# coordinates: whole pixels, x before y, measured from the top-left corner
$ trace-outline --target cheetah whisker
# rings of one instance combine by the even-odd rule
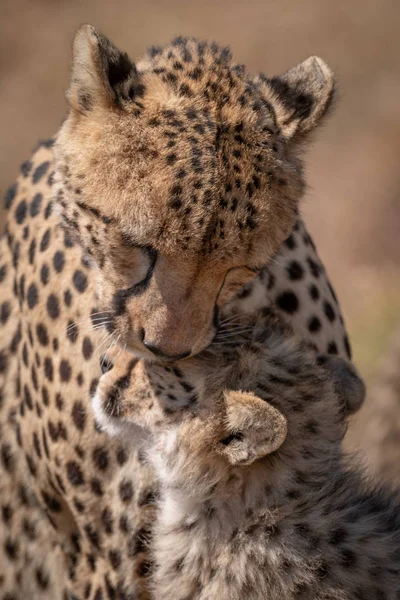
[[[68,324],[67,331],[68,331],[84,324],[88,322],[93,321],[93,317],[95,317],[99,315],[104,315],[108,314],[107,311],[100,311],[102,312],[93,313],[80,321],[76,322],[72,322],[69,326]],[[105,323],[107,321],[103,320],[102,319],[101,324]],[[95,322],[93,324],[95,325],[100,324]],[[107,319],[108,322],[112,319]],[[99,321],[99,317],[98,316],[97,321]]]
[[[235,315],[230,317],[226,317],[226,318],[220,321],[220,326],[223,326],[227,324],[235,323],[235,322],[243,320],[243,315],[239,314],[240,315]]]
[[[101,340],[99,344],[96,348],[94,352],[99,352],[102,347],[110,342],[111,339],[111,342],[115,334],[113,333],[109,334],[108,332],[107,335]],[[108,350],[111,347],[112,343],[108,346]]]

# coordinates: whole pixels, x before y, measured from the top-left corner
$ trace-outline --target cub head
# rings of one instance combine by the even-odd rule
[[[183,461],[182,470],[197,471],[196,463],[222,465],[225,470],[228,464],[240,466],[247,465],[272,454],[289,464],[304,462],[304,471],[310,470],[321,459],[339,454],[348,416],[360,406],[365,394],[364,385],[353,365],[336,356],[320,355],[294,335],[290,328],[276,319],[264,315],[256,322],[252,321],[253,331],[237,337],[237,345],[222,350],[215,343],[199,355],[179,363],[157,363],[136,359],[131,353],[115,348],[108,353],[109,370],[101,377],[93,403],[96,420],[105,432],[134,442],[148,434],[160,451],[153,454],[164,458],[171,453],[172,458],[179,453]]]
[[[80,243],[98,269],[99,293],[103,310],[107,312],[109,326],[126,346],[138,356],[176,359],[199,353],[214,337],[219,308],[264,266],[293,228],[304,187],[301,156],[302,143],[325,115],[333,96],[333,74],[322,60],[313,56],[279,77],[251,77],[243,67],[234,64],[227,48],[180,37],[164,48],[152,48],[146,57],[137,64],[89,25],[80,27],[74,41],[71,83],[68,92],[69,113],[59,133],[55,148],[56,168],[55,202],[69,233]]]
[[[208,368],[206,363],[190,360],[185,362],[184,370],[177,366],[135,359],[132,354],[114,347],[108,351],[106,360],[109,369],[100,379],[93,401],[95,417],[98,424],[109,435],[123,438],[127,442],[135,443],[148,439],[155,440],[161,453],[166,457],[175,445],[184,445],[187,461],[203,458],[206,464],[217,456],[223,460],[221,464],[246,465],[277,450],[285,440],[287,432],[286,418],[274,407],[253,392],[227,389],[222,381],[213,381],[211,386],[207,385],[207,379],[213,380],[213,370]]]

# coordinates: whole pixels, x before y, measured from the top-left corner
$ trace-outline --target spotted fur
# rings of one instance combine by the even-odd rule
[[[98,227],[107,227],[106,235],[113,241],[112,230],[118,226],[130,235],[132,223],[118,202],[120,222],[107,222],[114,215],[102,206],[90,206],[87,190],[80,195],[79,206],[65,185],[66,208],[61,217],[54,207],[54,197],[60,209],[60,180],[55,181],[54,141],[43,143],[22,166],[19,178],[6,193],[7,233],[0,241],[0,547],[0,600],[56,600],[74,597],[96,600],[113,596],[122,599],[148,599],[147,580],[150,569],[148,551],[149,527],[153,520],[158,484],[151,467],[138,449],[134,451],[117,440],[111,440],[95,426],[90,401],[101,374],[99,358],[117,336],[107,338],[110,315],[104,309],[100,275],[112,273],[100,265],[100,254],[91,257],[84,239],[91,227],[96,241]],[[348,358],[349,346],[340,308],[324,269],[302,220],[298,218],[290,235],[279,247],[266,268],[236,294],[221,311],[220,320],[229,319],[232,334],[236,315],[272,304],[299,332],[322,352],[329,351]],[[100,166],[87,163],[80,182],[101,174]],[[133,261],[143,251],[126,246],[126,257]],[[116,156],[123,151],[117,136],[113,141]],[[62,150],[58,136],[57,170],[60,166]],[[150,58],[137,65],[137,72],[143,71]],[[166,48],[157,60],[169,60]],[[147,265],[146,251],[138,272]],[[183,47],[179,44],[169,49],[181,52]],[[165,198],[172,183],[165,182]],[[86,97],[84,111],[89,110],[90,102]],[[71,167],[70,184],[74,183],[74,171]],[[116,175],[113,163],[107,172]],[[176,211],[171,206],[171,224]],[[98,110],[93,102],[90,114]],[[225,150],[230,153],[229,136]],[[220,340],[227,346],[230,337]],[[266,155],[276,153],[265,148]],[[180,131],[175,139],[179,146]],[[208,62],[204,73],[211,70]]]
[[[235,65],[228,49],[193,39],[179,38],[163,49],[154,49],[137,65],[94,29],[84,25],[75,38],[71,83],[68,93],[70,111],[56,142],[56,204],[70,234],[76,238],[98,268],[101,302],[110,319],[109,326],[132,351],[143,356],[183,357],[201,351],[214,337],[219,311],[235,292],[266,266],[293,228],[304,189],[301,145],[329,108],[334,91],[333,74],[320,58],[310,58],[280,77],[250,76],[244,67]]]
[[[115,366],[102,377],[94,401],[94,409],[100,426],[112,436],[135,443],[140,435],[161,485],[157,521],[153,529],[154,572],[151,582],[154,600],[195,600],[290,599],[325,600],[396,600],[400,594],[400,495],[370,484],[359,468],[342,453],[342,441],[346,428],[346,407],[360,401],[364,394],[363,384],[352,367],[343,359],[316,354],[267,311],[257,319],[250,320],[251,332],[237,337],[234,345],[222,352],[218,346],[210,346],[204,354],[178,364],[161,365],[132,359],[132,354],[116,352]]]

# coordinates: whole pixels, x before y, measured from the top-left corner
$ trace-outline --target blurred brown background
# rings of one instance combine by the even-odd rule
[[[46,138],[57,130],[65,111],[64,90],[67,84],[71,42],[75,30],[82,22],[89,22],[102,30],[120,47],[135,57],[140,56],[148,45],[164,43],[178,33],[213,39],[231,46],[237,61],[246,63],[251,70],[275,74],[313,54],[322,56],[336,71],[339,83],[340,99],[336,111],[309,152],[309,189],[304,214],[340,297],[352,338],[356,361],[367,378],[374,371],[375,361],[399,315],[400,295],[400,0],[230,0],[199,1],[179,0],[66,0],[3,0],[0,5],[0,127],[2,137],[0,152],[0,193],[13,181],[21,162],[28,157],[39,138]],[[4,223],[4,215],[0,214],[0,230]]]

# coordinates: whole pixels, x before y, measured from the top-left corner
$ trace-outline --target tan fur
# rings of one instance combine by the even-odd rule
[[[17,181],[6,194],[7,236],[0,240],[0,480],[0,506],[17,506],[18,517],[9,519],[0,514],[3,540],[9,536],[28,549],[12,561],[4,546],[0,543],[0,597],[10,594],[18,600],[54,600],[66,592],[91,600],[118,592],[122,597],[148,599],[147,581],[150,570],[148,551],[149,527],[154,518],[154,504],[159,482],[138,448],[135,452],[96,430],[89,400],[101,375],[100,356],[118,336],[106,331],[110,315],[101,311],[99,272],[79,245],[71,239],[86,235],[89,224],[95,229],[107,226],[112,247],[107,246],[107,260],[114,251],[121,263],[121,272],[107,271],[107,277],[126,279],[143,276],[148,264],[142,252],[132,247],[122,247],[111,234],[115,227],[132,234],[131,222],[123,217],[119,223],[105,223],[95,215],[78,207],[69,213],[76,226],[63,231],[60,217],[52,208],[52,200],[61,189],[55,182],[52,142],[45,142],[25,164]],[[234,296],[221,313],[221,321],[230,328],[215,342],[229,348],[231,334],[236,333],[235,318],[242,313],[252,313],[256,308],[274,305],[302,336],[322,352],[329,350],[349,358],[349,346],[339,306],[326,273],[303,222],[298,218],[292,233],[267,266],[252,282],[240,287],[248,278],[248,271],[228,274],[225,281],[228,291],[224,301],[234,292]],[[38,522],[36,538],[27,542],[23,523],[27,520]],[[186,254],[182,251],[182,276],[186,277],[191,267],[186,270]],[[36,501],[24,505],[22,488]],[[36,571],[40,567],[46,575],[39,586]],[[229,136],[225,144],[228,153],[235,149]],[[92,166],[78,175],[91,179]],[[9,446],[15,459],[10,464],[7,460]],[[179,269],[176,262],[171,264],[171,275]],[[316,318],[321,326],[309,328]],[[122,153],[122,147],[115,147],[115,155]],[[181,226],[177,219],[175,234]],[[212,272],[208,281],[214,286]]]
[[[233,63],[228,50],[190,39],[181,39],[157,53],[140,69],[100,34],[87,25],[78,31],[75,41],[71,85],[68,93],[70,113],[59,134],[56,146],[57,199],[67,227],[76,235],[98,265],[103,309],[112,313],[114,329],[134,352],[149,356],[146,343],[168,357],[200,352],[215,335],[215,307],[221,307],[228,299],[228,288],[222,289],[227,273],[238,289],[266,264],[293,228],[304,185],[298,144],[327,111],[333,92],[333,75],[321,59],[311,58],[281,77],[255,79]],[[120,293],[143,279],[142,264],[146,275],[146,256],[139,247],[152,249],[157,255],[153,276],[141,293],[128,295],[121,310]],[[93,210],[104,220],[93,218]]]
[[[161,484],[158,517],[153,529],[154,573],[152,578],[153,600],[240,600],[247,598],[258,600],[326,600],[375,599],[396,600],[400,592],[400,498],[386,489],[372,486],[357,467],[343,455],[341,444],[345,431],[346,406],[358,403],[364,394],[364,387],[354,369],[341,358],[318,356],[268,312],[248,321],[251,331],[236,337],[236,345],[222,352],[211,345],[204,354],[176,365],[164,365],[133,360],[130,353],[114,353],[115,366],[101,378],[94,403],[96,417],[104,430],[135,445],[141,435]],[[118,374],[125,370],[124,385],[120,385]]]

